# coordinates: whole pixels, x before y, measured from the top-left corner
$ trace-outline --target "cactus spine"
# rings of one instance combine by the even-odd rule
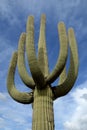
[[[38,46],[38,57],[36,57],[34,43],[34,18],[33,16],[29,16],[27,23],[26,33],[22,33],[20,37],[18,47],[18,51],[14,52],[12,59],[10,63],[7,80],[7,85],[8,91],[11,97],[16,101],[25,104],[29,104],[33,103],[33,113],[32,130],[54,130],[54,119],[53,104],[54,100],[60,97],[65,95],[70,91],[74,84],[77,77],[78,71],[78,55],[76,41],[74,33],[74,31],[71,27],[68,31],[68,35],[66,34],[66,30],[65,26],[63,22],[58,23],[58,29],[60,44],[60,50],[58,59],[56,64],[52,72],[50,74],[49,70],[47,54],[46,46],[45,33],[45,28],[46,18],[44,14],[41,17],[41,22],[39,39]],[[14,77],[15,73],[16,65],[18,66],[19,75],[26,86],[32,89],[32,92],[19,92],[16,88],[14,82]],[[25,66],[24,55],[25,50],[24,49],[26,46],[26,52],[29,65],[32,77],[30,77],[27,71]],[[66,73],[66,67],[65,67],[68,54],[68,44],[69,42],[70,52],[70,65],[69,70],[67,75]],[[59,77],[60,77],[60,81],[58,85],[53,87],[50,85]]]

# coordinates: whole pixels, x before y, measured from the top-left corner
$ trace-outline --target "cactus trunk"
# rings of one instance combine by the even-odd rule
[[[48,85],[45,89],[41,90],[40,90],[36,88],[35,87],[34,96],[33,111],[33,119],[32,130],[54,130],[54,120],[53,105],[53,94],[51,89]]]

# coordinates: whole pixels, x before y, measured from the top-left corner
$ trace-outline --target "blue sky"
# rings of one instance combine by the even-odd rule
[[[37,47],[39,32],[40,17],[42,13],[46,13],[46,38],[48,54],[50,71],[54,68],[58,55],[59,49],[58,51],[59,45],[57,27],[57,25],[60,21],[64,21],[67,31],[69,27],[73,27],[75,31],[77,41],[79,57],[79,72],[78,77],[74,86],[72,90],[67,96],[57,99],[54,103],[55,126],[55,130],[86,130],[87,128],[87,61],[87,7],[87,0],[48,0],[44,1],[38,0],[39,1],[31,0],[19,0],[15,1],[11,0],[0,0],[0,130],[16,130],[20,129],[23,130],[31,130],[32,122],[32,109],[31,105],[26,105],[20,104],[14,101],[8,94],[6,86],[6,81],[9,63],[13,52],[18,49],[18,43],[19,37],[22,32],[25,32],[26,26],[27,17],[30,15],[34,15],[35,19],[35,45],[37,50]],[[15,83],[17,87],[20,91],[30,91],[22,82],[18,74],[18,72],[16,72]]]

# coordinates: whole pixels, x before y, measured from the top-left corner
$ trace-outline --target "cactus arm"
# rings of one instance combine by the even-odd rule
[[[44,14],[41,16],[41,20],[40,31],[39,39],[38,48],[38,58],[39,64],[41,68],[41,70],[42,70],[45,77],[47,77],[48,73],[49,73],[48,64],[48,60],[46,46],[45,33],[45,26],[46,20],[46,16]]]
[[[10,65],[8,73],[7,82],[7,88],[10,95],[14,100],[20,103],[27,104],[29,104],[33,102],[33,93],[31,92],[32,93],[20,92],[15,88],[14,82],[14,78],[15,70],[17,62],[17,53],[16,51],[13,55]]]
[[[66,78],[64,82],[56,87],[53,87],[54,95],[55,95],[55,99],[62,96],[66,95],[72,88],[76,80],[78,73],[78,55],[76,41],[73,29],[71,27],[68,32],[69,41],[70,49],[70,67]]]
[[[59,77],[59,84],[58,82],[59,85],[63,83],[65,80],[67,75],[66,74],[66,68],[65,66],[62,72]]]
[[[44,76],[39,66],[38,61],[36,57],[34,43],[34,20],[33,16],[30,16],[28,19],[27,23],[27,27],[26,42],[26,49],[28,60],[28,61],[30,68],[31,73],[33,78],[35,82],[37,87],[40,89],[44,88],[45,86],[45,81]]]
[[[24,49],[26,38],[26,34],[24,33],[22,33],[19,40],[18,51],[18,62],[17,60],[18,70],[21,78],[24,83],[25,84],[32,89],[36,88],[35,87],[34,88],[35,84],[33,80],[28,74],[25,66],[24,55]]]
[[[66,30],[65,26],[63,22],[60,22],[58,25],[59,38],[60,42],[60,48],[59,57],[55,66],[54,71],[53,69],[52,73],[49,74],[46,80],[48,83],[51,83],[56,80],[57,77],[59,76],[63,69],[65,65],[67,57],[68,51],[68,43],[67,39]]]

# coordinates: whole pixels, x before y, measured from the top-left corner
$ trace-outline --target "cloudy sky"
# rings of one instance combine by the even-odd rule
[[[38,40],[39,32],[40,17],[42,13],[46,13],[46,37],[48,54],[50,70],[51,71],[55,65],[58,55],[59,50],[58,49],[59,45],[57,27],[58,22],[62,21],[66,24],[67,31],[69,27],[73,27],[75,31],[77,41],[79,57],[79,72],[78,77],[74,86],[72,90],[67,96],[57,99],[54,103],[55,126],[55,130],[86,130],[87,128],[87,0],[44,0],[46,1],[38,0],[39,1],[33,0],[16,0],[18,1],[10,0],[0,0],[0,130],[31,130],[32,122],[32,109],[31,105],[25,105],[15,102],[8,94],[6,86],[6,81],[9,63],[13,52],[18,49],[18,43],[19,37],[22,32],[25,32],[26,26],[27,17],[30,15],[34,15],[35,19],[35,45],[37,50],[37,44]],[[18,74],[18,72],[16,72],[15,83],[18,89],[22,91],[30,91],[22,82]]]

